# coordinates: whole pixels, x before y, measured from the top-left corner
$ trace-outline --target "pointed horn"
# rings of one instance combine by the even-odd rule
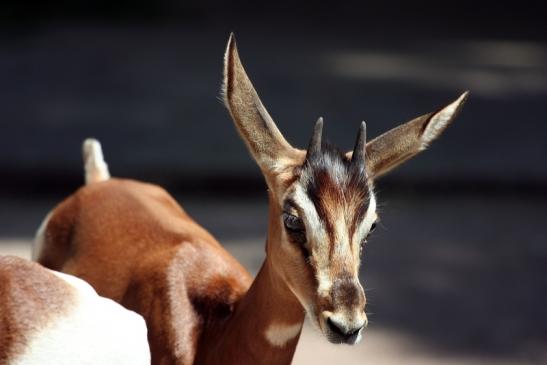
[[[366,145],[366,123],[362,120],[359,130],[352,157],[352,164],[357,164],[364,167],[365,163]]]
[[[311,138],[307,152],[307,158],[310,158],[312,156],[319,154],[321,152],[322,140],[323,118],[319,117],[314,127],[312,138]]]

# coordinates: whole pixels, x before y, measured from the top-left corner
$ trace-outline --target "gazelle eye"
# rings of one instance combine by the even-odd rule
[[[365,236],[364,242],[366,242],[372,233],[375,229],[377,224],[376,222],[373,222],[368,232],[366,238]]]
[[[362,252],[364,246],[367,242],[367,241],[371,234],[375,229],[377,224],[376,222],[373,222],[367,234],[363,240],[361,242],[360,248],[360,252]]]
[[[302,219],[290,213],[284,212],[283,215],[283,219],[284,225],[290,240],[291,241],[299,246],[303,253],[305,257],[309,257],[309,250],[305,247],[307,241],[305,227]]]
[[[283,213],[283,218],[284,224],[286,229],[293,232],[300,232],[304,231],[305,228],[302,220],[298,217],[294,215],[287,213]]]

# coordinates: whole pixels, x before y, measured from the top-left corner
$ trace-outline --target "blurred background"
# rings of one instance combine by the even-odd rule
[[[83,183],[80,142],[91,135],[101,140],[113,175],[151,181],[165,186],[182,205],[254,273],[263,260],[267,210],[265,185],[257,168],[247,153],[218,97],[224,48],[230,31],[236,32],[241,58],[263,101],[288,140],[296,146],[306,146],[316,117],[325,117],[325,136],[344,150],[352,147],[360,120],[365,120],[370,138],[419,115],[433,111],[469,89],[472,94],[458,119],[428,151],[377,182],[382,226],[366,248],[362,276],[368,295],[371,323],[362,343],[358,347],[332,346],[306,325],[294,363],[403,364],[547,364],[547,33],[544,10],[540,1],[521,1],[508,4],[498,1],[343,1],[329,3],[281,1],[265,4],[251,0],[91,1],[5,2],[0,5],[0,137],[0,253],[29,257],[31,239],[45,214]]]

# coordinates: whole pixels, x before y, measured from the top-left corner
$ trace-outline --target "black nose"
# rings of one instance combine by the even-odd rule
[[[353,337],[358,335],[359,331],[364,327],[362,327],[355,329],[348,329],[344,328],[338,324],[336,323],[329,317],[327,320],[327,323],[331,331],[339,336],[344,339],[349,339]]]

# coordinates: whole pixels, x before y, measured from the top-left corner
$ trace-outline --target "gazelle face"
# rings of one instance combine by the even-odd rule
[[[376,211],[376,199],[372,188],[372,184],[363,168],[332,147],[323,147],[315,154],[309,154],[303,165],[294,170],[296,177],[295,182],[288,188],[280,202],[282,209],[278,220],[282,234],[279,248],[285,257],[295,257],[291,265],[283,265],[288,284],[304,306],[311,321],[324,333],[328,340],[334,343],[355,343],[360,340],[362,330],[368,324],[365,310],[366,298],[358,277],[363,246],[374,229],[378,217]]]
[[[430,143],[441,134],[454,118],[465,100],[467,93],[440,110],[414,119],[366,143],[365,123],[361,124],[353,152],[343,153],[321,142],[323,119],[318,119],[307,151],[294,148],[287,142],[262,104],[240,61],[233,36],[231,36],[226,50],[224,70],[223,97],[238,130],[264,175],[269,188],[270,200],[270,218],[267,249],[268,258],[279,275],[303,306],[311,320],[331,342],[353,344],[359,341],[362,330],[367,324],[365,294],[358,278],[362,249],[378,219],[373,184],[375,179],[427,148]]]

